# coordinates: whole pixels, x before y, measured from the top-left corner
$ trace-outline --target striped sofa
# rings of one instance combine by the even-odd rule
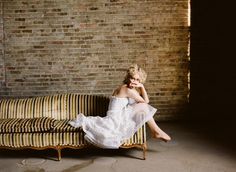
[[[109,99],[108,97],[95,95],[84,95],[72,93],[73,94],[59,94],[47,96],[28,98],[0,99],[0,148],[9,149],[19,149],[28,148],[41,150],[51,148],[57,150],[58,154],[58,160],[61,160],[61,150],[64,148],[71,148],[78,149],[90,146],[92,146],[84,140],[84,132],[79,128],[75,128],[68,125],[68,121],[75,118],[78,113],[82,113],[93,116],[100,115],[105,115],[108,107]],[[143,159],[145,159],[146,145],[146,136],[145,125],[143,125],[132,137],[124,142],[121,148],[128,148],[135,147],[143,149]]]

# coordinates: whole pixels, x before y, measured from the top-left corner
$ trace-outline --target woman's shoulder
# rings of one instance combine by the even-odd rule
[[[126,86],[128,85],[124,84],[119,86],[114,90],[114,91],[112,95],[115,96],[113,95],[124,94],[124,92],[126,92],[128,87]]]
[[[128,97],[131,95],[136,93],[137,94],[138,93],[139,94],[135,88],[130,88],[126,85],[122,85],[119,92],[124,94]]]
[[[120,84],[120,89],[127,89],[127,87],[128,89],[127,84],[122,84],[121,86]]]

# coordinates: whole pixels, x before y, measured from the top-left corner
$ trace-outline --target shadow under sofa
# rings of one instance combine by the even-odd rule
[[[76,117],[77,114],[82,113],[89,116],[105,116],[108,108],[109,101],[109,97],[98,95],[85,95],[73,93],[66,94],[58,94],[46,96],[41,96],[30,98],[16,98],[0,99],[0,148],[7,149],[25,149],[27,148],[39,150],[47,149],[51,148],[57,150],[58,154],[58,160],[61,160],[61,149],[66,148],[79,149],[91,146],[84,138],[84,131],[80,128],[75,128],[69,125],[68,122]],[[143,158],[144,160],[147,147],[146,140],[146,128],[145,124],[129,139],[125,140],[121,147],[122,148],[130,148],[135,147],[143,149]]]

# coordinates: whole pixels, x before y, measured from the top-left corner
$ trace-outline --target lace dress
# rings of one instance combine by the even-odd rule
[[[145,103],[136,103],[134,99],[126,98],[121,98],[112,96],[111,95],[107,113],[105,117],[95,116],[85,116],[82,113],[78,114],[76,119],[69,122],[70,125],[77,128],[81,126],[85,134],[85,139],[89,142],[99,147],[104,148],[116,149],[120,147],[125,140],[130,138],[143,124],[153,117],[157,109]]]

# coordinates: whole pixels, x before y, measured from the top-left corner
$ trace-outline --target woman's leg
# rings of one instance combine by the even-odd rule
[[[171,140],[170,136],[169,136],[162,130],[158,127],[155,121],[152,116],[152,118],[148,121],[147,122],[147,123],[152,133],[152,137],[155,138],[160,139],[164,141],[168,141]],[[147,105],[149,104],[143,103],[132,104],[134,110],[133,113],[137,115],[144,115],[148,113],[150,112],[148,111],[150,111],[148,106]]]
[[[160,129],[153,118],[152,118],[148,121],[147,122],[147,123],[152,133],[152,137],[155,138],[160,139],[164,141],[169,141],[171,140],[170,136],[167,135],[164,131]]]

